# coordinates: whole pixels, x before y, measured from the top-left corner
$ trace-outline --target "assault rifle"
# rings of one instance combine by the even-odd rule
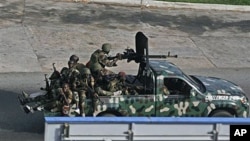
[[[53,72],[49,78],[51,80],[55,79],[59,79],[61,75],[59,71],[56,69],[55,64],[55,63],[52,64],[53,70]]]
[[[47,74],[44,74],[46,86],[44,87],[46,88],[42,87],[39,89],[47,91],[48,98],[52,98],[51,89],[51,87],[49,81],[47,77]]]
[[[47,91],[49,99],[50,98],[52,97],[51,92],[51,88],[52,90],[51,84],[49,80],[58,79],[60,78],[60,75],[59,70],[58,72],[55,66],[55,63],[52,64],[54,72],[51,74],[49,78],[47,78],[47,74],[44,74],[46,84],[45,88],[42,87],[39,89]]]
[[[142,59],[147,57],[146,55],[140,55],[136,53],[133,49],[129,48],[128,48],[122,53],[124,54],[119,54],[115,56],[109,56],[108,59],[111,60],[119,58],[122,59],[127,59],[127,61],[128,63],[133,60],[137,63],[141,62],[141,61],[145,59]],[[169,51],[167,55],[148,55],[148,59],[149,58],[167,58],[171,57],[176,58],[179,56],[177,55],[171,55]]]
[[[47,77],[47,74],[44,74],[46,85],[45,89],[46,91],[50,91],[50,86],[49,81]]]

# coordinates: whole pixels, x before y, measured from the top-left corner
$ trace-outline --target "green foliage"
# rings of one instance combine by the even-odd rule
[[[159,1],[174,2],[181,2],[196,3],[200,3],[215,4],[221,4],[236,5],[250,5],[250,0],[159,0]]]

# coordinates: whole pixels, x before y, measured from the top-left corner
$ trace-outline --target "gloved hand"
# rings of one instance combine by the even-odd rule
[[[118,96],[122,94],[122,91],[120,90],[115,92],[114,91],[114,96]]]
[[[122,54],[118,53],[116,55],[118,59],[118,60],[122,60]]]

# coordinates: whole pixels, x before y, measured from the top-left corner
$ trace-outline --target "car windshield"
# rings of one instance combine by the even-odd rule
[[[201,92],[204,92],[205,90],[205,89],[203,85],[199,80],[194,77],[187,75],[184,73],[183,72],[183,77],[194,86]]]

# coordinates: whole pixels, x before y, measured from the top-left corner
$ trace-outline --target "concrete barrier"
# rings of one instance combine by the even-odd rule
[[[112,140],[121,141],[147,141],[152,140],[156,141],[171,140],[211,140],[215,141],[220,140],[230,140],[230,125],[239,125],[250,124],[250,118],[192,118],[187,117],[183,118],[173,117],[168,118],[164,117],[84,117],[45,117],[45,141],[51,141],[49,140],[60,141],[76,140],[89,141],[93,140],[98,141],[114,141]]]

